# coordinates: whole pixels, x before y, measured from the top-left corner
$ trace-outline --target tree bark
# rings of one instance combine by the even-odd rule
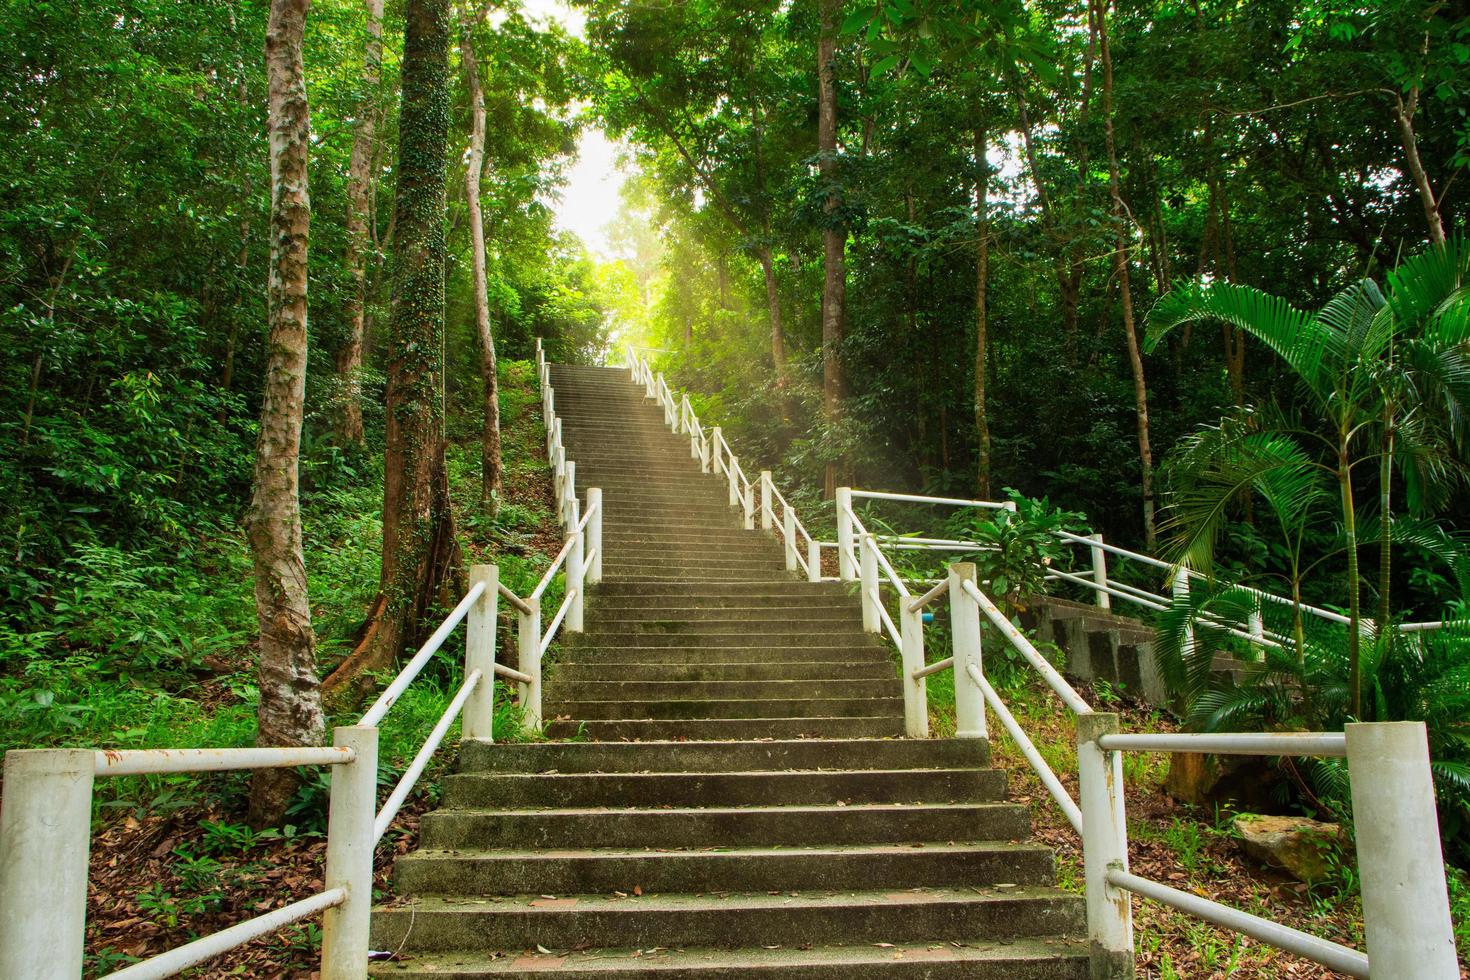
[[[252,499],[246,525],[253,558],[259,642],[258,746],[318,744],[325,731],[303,552],[299,500],[298,463],[303,419],[307,354],[309,200],[308,183],[309,112],[304,74],[303,39],[308,0],[272,0],[266,40],[271,179],[271,243],[268,288],[268,354]],[[256,826],[279,823],[299,781],[294,770],[270,769],[255,772],[250,797],[250,819]]]
[[[380,576],[380,597],[359,645],[325,682],[327,693],[366,693],[367,673],[393,663],[423,617],[455,584],[459,556],[449,504],[442,425],[440,358],[444,327],[447,140],[449,115],[448,53],[450,41],[450,0],[410,0],[406,8],[406,33],[402,67],[402,102],[392,270],[392,309],[389,328],[384,495],[384,537]]]
[[[364,439],[360,376],[365,350],[365,313],[368,287],[366,271],[367,255],[372,247],[371,221],[378,87],[381,80],[383,0],[366,0],[366,34],[362,82],[369,95],[360,101],[348,176],[348,201],[344,263],[350,283],[344,312],[347,323],[347,337],[337,355],[337,370],[344,384],[337,421],[337,438],[343,444],[361,444]]]
[[[826,189],[823,235],[824,253],[824,284],[821,316],[822,328],[823,400],[827,424],[832,428],[840,420],[845,387],[840,351],[844,332],[846,227],[840,219],[841,195],[837,185],[837,126],[835,76],[835,57],[838,22],[843,6],[842,0],[821,0],[818,48],[818,72],[819,82],[818,127],[819,172]],[[825,488],[828,499],[835,495],[838,463],[829,462],[826,468]]]
[[[488,301],[484,224],[480,192],[486,137],[486,112],[483,90],[472,41],[473,30],[489,9],[482,6],[478,12],[464,11],[460,44],[462,66],[465,74],[471,109],[471,132],[465,182],[470,228],[477,332],[480,341],[483,388],[482,471],[481,505],[492,517],[497,511],[502,485],[501,441],[496,354]]]
[[[1406,102],[1400,94],[1395,93],[1395,119],[1404,151],[1406,170],[1420,198],[1425,214],[1429,240],[1437,246],[1445,243],[1445,234],[1439,204],[1419,153],[1416,134],[1413,120],[1417,110],[1419,91],[1415,86]]]
[[[1109,39],[1106,23],[1109,0],[1092,0],[1104,80],[1105,141],[1109,158],[1110,187],[1116,235],[1113,259],[1120,297],[1123,322],[1134,386],[1143,502],[1143,519],[1146,548],[1153,549],[1156,543],[1155,508],[1153,485],[1153,463],[1149,437],[1149,421],[1146,381],[1136,327],[1129,270],[1129,226],[1128,213],[1122,197],[1114,124],[1113,91],[1113,74]]]
[[[987,158],[988,134],[983,121],[974,131],[974,146],[976,173],[975,200],[977,235],[976,268],[976,326],[974,408],[977,436],[977,492],[980,498],[988,500],[991,496],[991,441],[986,400],[988,365],[987,289],[989,256],[988,190],[990,173]]]

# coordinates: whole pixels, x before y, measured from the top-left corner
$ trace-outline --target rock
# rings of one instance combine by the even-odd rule
[[[1179,801],[1208,809],[1225,807],[1244,812],[1267,812],[1279,808],[1282,795],[1279,791],[1282,778],[1273,759],[1250,756],[1218,756],[1195,753],[1172,753],[1164,789],[1171,797]]]
[[[1325,877],[1329,871],[1331,850],[1341,831],[1339,825],[1295,816],[1270,816],[1243,814],[1235,817],[1234,826],[1240,837],[1240,845],[1246,854],[1266,864],[1285,870],[1301,881],[1311,883]]]

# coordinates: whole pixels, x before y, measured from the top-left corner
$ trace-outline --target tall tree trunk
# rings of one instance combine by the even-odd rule
[[[843,6],[842,0],[821,0],[818,52],[819,101],[818,106],[819,173],[826,188],[824,234],[824,284],[821,316],[822,324],[823,402],[828,426],[834,426],[840,418],[845,390],[841,353],[844,329],[846,228],[839,218],[841,199],[837,185],[837,129],[835,75],[835,56],[838,22]],[[826,468],[825,488],[828,498],[834,496],[837,483],[837,463],[829,462]]]
[[[344,314],[347,322],[347,336],[336,358],[338,372],[344,384],[337,420],[337,438],[343,444],[364,442],[360,376],[365,346],[365,315],[368,287],[366,271],[367,255],[373,246],[369,221],[372,213],[373,177],[378,91],[381,75],[384,0],[365,0],[366,34],[362,83],[368,94],[360,101],[348,175],[348,200],[344,262],[350,285],[346,295]]]
[[[477,333],[480,341],[483,384],[482,477],[481,506],[492,516],[497,512],[502,483],[501,441],[496,354],[489,309],[483,215],[480,193],[486,134],[486,113],[483,90],[472,41],[473,30],[488,8],[482,6],[478,12],[464,11],[460,44],[461,58],[471,105],[471,133],[465,181],[471,239]]]
[[[268,355],[252,497],[247,523],[253,561],[259,638],[258,746],[319,744],[324,725],[302,543],[298,474],[307,363],[309,197],[308,190],[309,114],[303,63],[303,38],[308,0],[272,0],[266,41],[271,183],[271,243],[268,285]],[[279,822],[299,781],[293,770],[269,769],[255,772],[250,797],[250,818],[257,827]]]
[[[1149,422],[1146,381],[1136,327],[1129,269],[1129,223],[1127,209],[1123,202],[1114,128],[1113,77],[1109,38],[1106,25],[1108,0],[1092,0],[1104,79],[1105,136],[1109,162],[1110,187],[1116,235],[1113,259],[1121,303],[1122,317],[1134,383],[1145,540],[1146,547],[1152,550],[1156,543],[1155,508],[1153,485],[1153,463],[1149,437]]]
[[[990,172],[987,158],[988,134],[983,121],[974,131],[974,148],[976,172],[975,200],[977,236],[976,267],[976,328],[974,400],[974,410],[977,434],[977,493],[981,499],[991,499],[991,441],[986,400],[988,365],[987,291],[989,254],[988,189]]]
[[[1395,93],[1395,118],[1405,159],[1405,169],[1419,196],[1425,213],[1429,239],[1434,245],[1442,245],[1446,240],[1439,204],[1419,153],[1414,121],[1420,92],[1417,86],[1411,90],[1407,102],[1400,94]]]
[[[400,143],[392,267],[392,311],[389,324],[384,495],[384,536],[378,599],[359,645],[324,683],[329,694],[349,689],[355,696],[367,690],[366,673],[390,665],[406,645],[421,619],[456,583],[459,557],[449,503],[442,426],[440,355],[444,325],[447,140],[449,113],[448,54],[450,39],[450,0],[408,0],[402,71]]]

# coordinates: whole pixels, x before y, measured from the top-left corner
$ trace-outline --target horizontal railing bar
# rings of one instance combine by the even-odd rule
[[[1109,553],[1134,560],[1155,567],[1167,570],[1172,570],[1174,566],[1164,561],[1086,536],[1063,530],[1057,530],[1053,532],[1056,537],[1091,548],[1096,548]]]
[[[578,593],[577,588],[569,589],[561,605],[543,635],[539,648],[539,652],[544,655],[548,650],[557,630],[568,613]]]
[[[1361,952],[1293,928],[1115,868],[1107,872],[1107,879],[1110,884],[1197,917],[1227,930],[1237,932],[1321,964],[1337,972],[1359,978],[1369,978],[1369,958]]]
[[[482,581],[473,585],[466,595],[364,715],[358,724],[368,727],[376,727],[402,693],[416,677],[466,615],[473,604],[485,591],[486,583]]]
[[[1103,735],[1098,738],[1099,747],[1112,751],[1147,751],[1269,756],[1342,757],[1347,755],[1345,734],[1332,732],[1283,732],[1279,733],[1124,733]]]
[[[591,518],[599,508],[600,504],[594,504],[586,509],[585,513],[582,514],[578,523],[574,529],[574,532],[581,532],[585,530]]]
[[[590,568],[592,565],[599,552],[599,549],[594,547],[585,553],[583,561],[583,568]]]
[[[147,774],[219,771],[345,764],[355,760],[355,751],[346,747],[324,746],[296,746],[274,747],[254,747],[197,749],[97,750],[94,757],[94,774],[99,777],[125,776]]]
[[[534,607],[514,594],[511,590],[502,583],[497,583],[497,590],[499,595],[504,598],[515,608],[522,613],[530,616],[534,611]]]
[[[907,607],[912,612],[916,612],[940,597],[948,593],[950,585],[950,580],[946,578],[940,580],[935,586],[921,596],[912,600]]]
[[[427,766],[452,724],[458,717],[471,693],[482,678],[481,671],[475,670],[470,673],[379,811],[374,823],[374,844],[381,839]]]
[[[1157,611],[1168,610],[1168,604],[1160,602],[1154,602],[1133,594],[1116,589],[1111,586],[1102,586],[1091,579],[1058,570],[1052,569],[1046,573],[1045,578],[1052,579],[1061,579],[1104,592],[1111,595]]]
[[[1009,504],[1005,503],[954,498],[946,498],[907,494],[853,489],[850,493],[850,497],[943,505],[960,506],[991,509],[1009,509]]]
[[[1050,663],[1035,648],[971,580],[965,578],[960,585],[979,605],[986,616],[1009,642],[1027,659],[1059,697],[1077,714],[1090,714],[1093,710]]]
[[[891,583],[900,596],[906,599],[911,597],[911,593],[894,568],[875,541],[872,541],[870,535],[870,543],[876,559],[882,567]]]
[[[556,573],[561,567],[569,554],[573,543],[572,536],[569,535],[551,565],[528,598],[533,602],[539,600],[549,586]]]
[[[901,648],[902,644],[899,632],[882,602],[876,587],[868,590],[868,594],[874,604],[880,618],[895,646]]]
[[[929,664],[911,673],[913,679],[917,680],[953,667],[956,659],[952,656],[935,663]]]
[[[500,663],[494,664],[494,670],[497,675],[507,677],[518,682],[528,684],[532,683],[535,679],[530,675],[522,672]]]
[[[974,663],[966,667],[967,674],[980,688],[983,696],[1029,764],[1037,774],[1047,791],[1062,810],[1069,823],[1080,836],[1083,831],[1083,821],[1080,809],[1001,699]]]
[[[346,887],[337,887],[258,916],[107,975],[104,980],[159,980],[170,977],[292,923],[343,903],[349,897]]]

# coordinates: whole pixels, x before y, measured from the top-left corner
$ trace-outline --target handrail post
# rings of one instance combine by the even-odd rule
[[[707,474],[712,473],[711,464],[711,441],[710,437],[707,433],[703,439],[698,439],[698,456],[700,463],[702,473]]]
[[[0,976],[41,980],[73,980],[82,975],[95,755],[92,750],[9,750],[4,759],[3,803],[0,807],[0,956]]]
[[[679,416],[679,422],[676,428],[676,433],[691,433],[693,428],[690,422],[691,409],[687,393],[682,393],[681,396]]]
[[[743,501],[743,527],[747,530],[755,530],[755,490],[754,485],[747,482],[744,490]]]
[[[575,530],[572,537],[572,544],[566,560],[565,577],[565,584],[567,591],[571,596],[571,604],[568,610],[565,622],[567,631],[575,633],[583,631],[585,602],[586,582],[584,558],[585,554],[585,531]]]
[[[796,546],[796,521],[794,509],[788,504],[783,505],[782,527],[786,569],[794,572],[798,567],[798,554]]]
[[[1094,581],[1098,587],[1095,593],[1096,606],[1107,611],[1111,608],[1110,595],[1107,591],[1108,583],[1106,553],[1101,546],[1103,542],[1103,535],[1100,531],[1088,536],[1095,543],[1091,546]]]
[[[1092,980],[1126,980],[1135,976],[1130,894],[1108,882],[1109,871],[1128,869],[1126,825],[1120,757],[1117,752],[1107,752],[1096,743],[1099,737],[1119,731],[1118,715],[1111,713],[1094,713],[1077,716],[1077,745],[1080,807],[1082,811],[1086,904]]]
[[[977,582],[975,563],[962,562],[949,565],[949,597],[954,662],[953,666],[956,713],[956,738],[987,738],[987,726],[983,694],[967,669],[973,665],[983,677],[983,654],[979,604],[963,587],[963,581]]]
[[[863,627],[866,632],[875,633],[881,631],[881,620],[877,609],[878,567],[875,543],[872,534],[863,536],[859,542],[860,562],[860,586],[862,599]]]
[[[518,688],[524,728],[529,731],[539,731],[542,722],[541,701],[541,669],[540,664],[541,618],[540,597],[527,600],[532,609],[529,613],[517,609],[517,631],[518,669],[530,677],[531,682],[520,682]]]
[[[737,473],[737,459],[732,452],[729,458],[727,468],[729,494],[728,505],[733,508],[740,505],[740,498]]]
[[[821,560],[821,550],[820,545],[814,537],[808,541],[807,551],[808,567],[808,582],[820,582],[822,577]]]
[[[493,741],[493,729],[498,583],[498,565],[472,565],[469,572],[470,586],[484,582],[484,592],[470,608],[466,620],[466,650],[464,676],[468,677],[476,670],[480,671],[481,679],[472,690],[465,703],[462,716],[461,735],[463,739],[475,738]]]
[[[761,528],[768,531],[772,529],[774,520],[774,511],[772,503],[773,484],[771,471],[763,469],[760,473],[760,508]]]
[[[923,627],[923,611],[910,609],[909,602],[900,596],[900,646],[902,670],[904,675],[904,706],[906,735],[911,738],[927,738],[929,734],[926,678],[913,675],[925,666]]]
[[[325,911],[322,925],[321,980],[366,980],[368,963],[367,958],[373,887],[374,826],[376,815],[378,728],[367,726],[343,726],[333,730],[333,745],[353,749],[354,761],[331,767],[326,864],[324,878],[325,888],[346,887],[346,901]]]
[[[588,519],[586,546],[592,557],[586,568],[587,581],[591,584],[601,583],[603,575],[603,497],[601,488],[588,488],[587,495],[588,512],[592,515]]]
[[[691,424],[688,428],[688,433],[690,440],[690,449],[691,459],[700,460],[702,456],[700,435],[696,427]],[[701,470],[704,471],[703,465]]]
[[[643,377],[646,399],[657,399],[657,391],[653,373],[650,367],[645,362],[643,372]]]
[[[1413,977],[1425,980],[1455,980],[1459,976],[1453,927],[1448,900],[1426,729],[1422,722],[1348,723],[1345,730],[1367,952],[1373,977]]]
[[[569,529],[575,526],[578,520],[575,475],[575,461],[567,460],[565,464],[565,477],[563,483],[561,512],[563,519],[563,525]]]
[[[851,553],[854,545],[853,538],[852,507],[851,489],[847,487],[837,487],[835,496],[839,574],[840,581],[852,581],[858,572],[854,566]]]
[[[711,472],[717,474],[721,473],[722,459],[721,443],[722,437],[722,426],[713,426],[709,439],[711,446]]]

